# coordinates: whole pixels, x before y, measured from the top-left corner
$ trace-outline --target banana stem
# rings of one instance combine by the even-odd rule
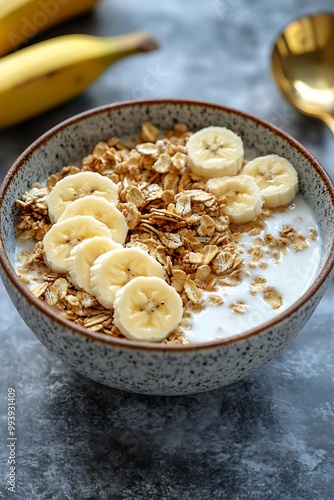
[[[325,123],[329,128],[334,135],[334,115],[329,113],[323,117],[323,120]]]
[[[115,37],[101,38],[101,42],[105,45],[106,51],[106,55],[111,62],[112,62],[132,54],[143,52],[149,52],[157,49],[159,46],[158,42],[147,33],[142,31],[132,33]]]

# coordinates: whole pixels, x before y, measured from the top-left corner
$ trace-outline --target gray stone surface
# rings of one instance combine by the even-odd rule
[[[2,286],[0,290],[0,381],[0,445],[1,449],[0,498],[33,499],[190,499],[309,500],[334,498],[334,385],[333,370],[334,348],[333,283],[310,321],[292,344],[267,366],[242,382],[221,390],[194,396],[171,398],[138,396],[116,391],[83,378],[60,362],[40,344],[19,317]],[[67,32],[84,32],[105,35],[146,28],[163,43],[160,51],[122,61],[110,69],[81,97],[25,124],[0,133],[0,165],[2,178],[11,163],[26,146],[44,131],[68,116],[96,105],[132,98],[183,97],[210,100],[253,113],[278,125],[310,149],[334,178],[334,140],[330,132],[320,123],[301,116],[285,103],[272,82],[269,69],[269,57],[274,38],[285,23],[302,14],[333,9],[333,0],[283,0],[279,2],[235,0],[183,1],[154,2],[147,0],[103,0],[92,14],[53,30],[52,36]],[[15,387],[17,411],[16,494],[6,491],[5,480],[8,472],[7,423],[7,390]]]

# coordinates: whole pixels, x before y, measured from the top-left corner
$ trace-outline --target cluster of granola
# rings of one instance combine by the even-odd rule
[[[222,212],[227,200],[215,196],[206,190],[205,180],[192,173],[187,167],[186,142],[190,134],[185,124],[178,124],[161,138],[160,131],[148,122],[143,122],[140,141],[133,147],[120,142],[117,137],[98,143],[89,155],[83,158],[79,166],[67,166],[46,180],[46,186],[36,184],[17,202],[22,212],[18,227],[19,240],[33,240],[37,243],[32,251],[23,253],[18,268],[18,274],[30,287],[33,294],[50,305],[59,308],[64,317],[93,331],[115,336],[123,337],[113,323],[113,312],[104,308],[92,295],[75,288],[69,276],[63,276],[50,272],[44,261],[43,238],[51,226],[47,211],[46,197],[61,178],[82,171],[93,171],[107,176],[119,186],[119,201],[117,207],[124,215],[128,224],[129,231],[125,247],[138,246],[146,251],[164,267],[167,282],[175,288],[182,298],[184,309],[183,319],[178,329],[171,334],[165,343],[187,343],[182,334],[182,327],[189,325],[193,313],[205,307],[205,296],[211,305],[220,305],[224,303],[222,295],[218,293],[220,286],[236,286],[241,282],[243,272],[247,272],[240,243],[241,236],[245,232],[252,236],[261,235],[264,219],[270,216],[272,210],[264,210],[259,218],[242,226],[234,226]],[[282,229],[280,236],[276,238],[269,234],[257,237],[251,250],[252,260],[248,267],[258,267],[264,269],[267,265],[263,258],[270,251],[273,256],[278,256],[288,245],[295,251],[300,251],[308,245],[306,239],[290,226]],[[269,305],[275,309],[281,306],[282,300],[277,291],[268,285],[264,279],[253,282],[250,288],[251,293],[262,291]],[[237,313],[245,313],[245,304],[235,303],[233,310]]]

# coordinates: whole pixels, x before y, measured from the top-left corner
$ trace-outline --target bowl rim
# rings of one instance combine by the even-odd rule
[[[85,337],[87,341],[101,342],[112,347],[121,349],[184,353],[206,349],[214,349],[245,341],[264,332],[285,321],[307,302],[321,287],[330,274],[334,266],[334,240],[328,257],[323,266],[322,270],[306,292],[289,307],[273,318],[241,333],[232,335],[225,339],[220,339],[190,344],[169,344],[135,341],[109,336],[86,329],[62,317],[48,306],[33,295],[17,275],[6,253],[1,232],[0,235],[0,264],[12,286],[36,309],[53,321],[75,334]],[[263,119],[240,110],[223,105],[207,101],[176,98],[163,98],[161,99],[141,99],[107,104],[89,109],[66,119],[49,129],[28,146],[17,158],[7,172],[0,186],[0,220],[3,212],[3,201],[10,184],[16,173],[40,146],[48,142],[51,137],[71,126],[90,117],[130,107],[150,107],[156,105],[177,105],[201,107],[221,111],[258,124],[272,132],[287,142],[302,155],[306,158],[322,179],[327,189],[334,207],[334,186],[327,172],[317,159],[303,146],[291,136],[274,125]]]

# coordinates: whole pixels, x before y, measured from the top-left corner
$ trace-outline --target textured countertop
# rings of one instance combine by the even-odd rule
[[[133,395],[110,389],[84,378],[66,366],[40,344],[22,321],[1,285],[0,290],[0,449],[0,498],[72,500],[170,499],[323,500],[334,499],[334,283],[332,283],[309,323],[284,352],[257,373],[232,386],[200,395],[172,398]],[[272,82],[269,69],[269,58],[274,37],[288,21],[302,14],[333,9],[333,0],[283,0],[279,2],[236,0],[171,0],[164,2],[125,0],[102,0],[95,12],[49,32],[47,36],[73,32],[113,35],[140,29],[147,29],[161,41],[161,50],[127,59],[112,67],[81,97],[23,125],[0,133],[0,165],[2,178],[11,163],[27,145],[50,127],[71,115],[97,105],[127,99],[163,97],[183,97],[213,101],[246,111],[271,121],[295,137],[315,155],[334,179],[334,138],[324,125],[300,115],[285,103]],[[5,483],[9,473],[7,438],[7,388],[16,390],[16,493],[9,492]]]

